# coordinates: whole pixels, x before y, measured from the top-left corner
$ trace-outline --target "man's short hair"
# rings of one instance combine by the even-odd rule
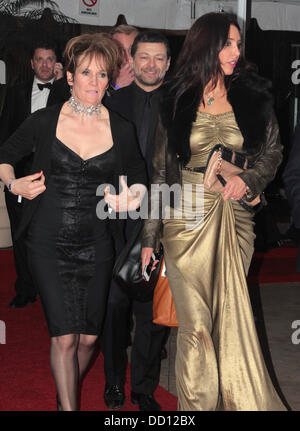
[[[131,55],[133,58],[137,50],[139,42],[140,43],[161,43],[165,45],[167,53],[167,58],[170,58],[171,54],[170,47],[168,40],[164,35],[158,32],[154,31],[143,31],[138,34],[135,39],[132,45],[131,50]]]
[[[117,33],[129,35],[135,32],[135,33],[139,33],[139,31],[136,27],[125,24],[122,24],[112,29],[111,34],[112,36]]]
[[[57,46],[53,41],[45,40],[37,40],[32,47],[30,53],[31,59],[33,59],[36,49],[42,49],[49,50],[53,50],[57,58],[58,56],[58,51]]]

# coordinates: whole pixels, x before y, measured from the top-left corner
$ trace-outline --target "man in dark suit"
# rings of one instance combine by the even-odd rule
[[[160,410],[160,406],[154,398],[153,393],[159,381],[160,371],[161,351],[164,344],[168,328],[153,324],[152,300],[145,302],[131,299],[116,283],[112,282],[107,309],[107,313],[102,340],[102,349],[104,357],[104,365],[106,381],[104,399],[108,409],[118,409],[122,407],[125,401],[124,386],[127,361],[128,334],[130,330],[128,323],[131,309],[135,315],[136,321],[135,331],[131,354],[131,400],[134,404],[138,404],[140,410],[149,411]],[[111,96],[106,98],[105,102],[107,106],[135,124],[141,150],[147,164],[148,177],[151,178],[152,166],[152,158],[156,128],[157,126],[161,93],[160,88],[170,64],[170,51],[167,39],[158,32],[143,32],[138,34],[133,43],[131,50],[134,74],[134,82],[128,86],[112,92]],[[128,239],[139,221],[128,219],[126,223],[126,234]]]
[[[51,43],[44,41],[40,41],[33,47],[31,55],[31,65],[34,75],[30,81],[7,88],[5,100],[0,121],[0,145],[2,145],[6,140],[20,125],[29,115],[39,109],[67,100],[69,96],[69,91],[66,82],[63,77],[63,69],[62,64],[57,62],[57,58],[55,48]],[[10,307],[17,308],[25,307],[27,304],[36,300],[37,291],[32,279],[28,266],[27,260],[26,245],[24,240],[14,241],[14,235],[21,218],[22,206],[22,202],[18,202],[18,197],[14,195],[5,187],[5,194],[6,204],[10,221],[14,252],[15,267],[17,276],[15,284],[16,295],[10,303]],[[16,167],[16,176],[21,177],[25,175],[30,166],[32,159],[32,155],[20,161]]]

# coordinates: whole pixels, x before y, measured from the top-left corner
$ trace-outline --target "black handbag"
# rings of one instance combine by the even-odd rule
[[[143,302],[152,301],[154,289],[158,280],[161,264],[161,254],[156,255],[160,262],[156,264],[156,269],[152,271],[149,281],[144,280],[142,275],[141,260],[142,242],[143,222],[138,222],[130,238],[116,260],[113,271],[113,278],[126,293],[131,298]]]

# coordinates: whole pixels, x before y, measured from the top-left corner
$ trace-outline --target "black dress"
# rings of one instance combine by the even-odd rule
[[[114,147],[100,155],[84,160],[55,137],[52,148],[51,159],[51,174],[45,191],[42,195],[38,208],[33,217],[28,232],[29,264],[40,295],[51,337],[69,334],[82,334],[99,335],[102,327],[114,259],[114,249],[113,240],[108,228],[108,220],[100,220],[96,214],[96,207],[101,197],[96,196],[96,189],[100,184],[111,183],[116,164]]]

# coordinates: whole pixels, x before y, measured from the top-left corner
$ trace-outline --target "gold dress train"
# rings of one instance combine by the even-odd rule
[[[171,217],[164,220],[163,243],[168,278],[173,293],[179,325],[177,341],[176,373],[179,410],[233,410],[237,411],[260,410],[286,410],[274,388],[264,362],[257,335],[247,288],[246,277],[252,257],[254,239],[252,215],[241,207],[237,202],[231,200],[224,202],[220,194],[202,190],[202,206],[197,202],[195,187],[192,192],[184,189],[182,196],[182,206],[184,210],[168,208]],[[199,112],[193,126],[190,141],[192,155],[188,167],[205,166],[208,155],[213,146],[219,143],[241,152],[243,139],[235,120],[234,112],[215,115]],[[182,186],[201,184],[203,180],[203,173],[182,170]]]

